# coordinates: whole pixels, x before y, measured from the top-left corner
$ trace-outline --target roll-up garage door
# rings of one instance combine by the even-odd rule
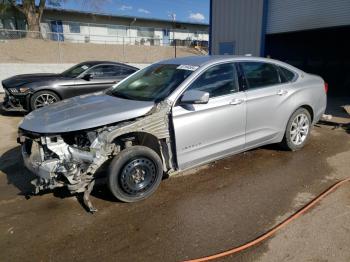
[[[350,0],[268,0],[267,34],[270,34],[295,31],[305,30],[337,26],[350,25]]]

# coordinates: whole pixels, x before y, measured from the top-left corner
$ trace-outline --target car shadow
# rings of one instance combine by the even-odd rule
[[[348,134],[350,134],[350,123],[347,124],[343,126],[343,127]]]
[[[318,122],[315,126],[322,125],[332,127],[333,131],[335,129],[341,128],[345,130],[349,135],[350,133],[350,122],[348,123],[338,123],[330,121],[329,121],[322,120]]]
[[[105,201],[114,202],[121,202],[115,198],[109,190],[106,183],[100,184],[95,186],[91,194],[94,197]]]
[[[0,158],[0,171],[6,175],[7,179],[7,184],[16,187],[19,191],[18,195],[24,196],[28,198],[33,195],[34,186],[30,182],[37,177],[25,168],[21,154],[21,150],[20,145],[16,147],[11,149],[3,154]],[[59,189],[42,191],[39,195],[42,195],[48,193],[53,193],[54,196],[61,198],[63,198],[71,196],[67,190],[63,188],[57,188]]]
[[[285,152],[290,151],[284,147],[280,144],[276,143],[277,144],[270,144],[266,145],[256,148],[250,149],[253,151],[260,149],[264,149],[268,150],[281,152]]]
[[[20,146],[16,147],[11,149],[3,154],[0,158],[0,169],[7,177],[7,183],[16,187],[20,191],[19,194],[20,195],[28,196],[32,192],[33,188],[29,181],[34,180],[35,176],[25,168],[22,159],[21,153]]]

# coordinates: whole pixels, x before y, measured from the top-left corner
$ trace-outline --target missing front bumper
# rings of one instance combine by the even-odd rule
[[[21,148],[24,164],[28,170],[38,177],[31,182],[34,187],[33,193],[37,195],[40,191],[47,190],[52,190],[58,187],[66,187],[71,194],[82,193],[84,194],[83,200],[85,205],[90,212],[95,212],[96,210],[92,205],[89,196],[95,183],[95,172],[109,157],[103,154],[99,151],[90,152],[81,150],[66,143],[60,135],[47,137],[36,134],[29,134],[25,135],[20,131],[18,142],[22,145]]]
[[[20,97],[22,98],[17,98],[13,96],[6,93],[4,99],[3,103],[1,104],[1,108],[3,111],[10,112],[14,111],[17,112],[25,112],[29,111],[24,107],[27,107],[27,101],[26,96]]]

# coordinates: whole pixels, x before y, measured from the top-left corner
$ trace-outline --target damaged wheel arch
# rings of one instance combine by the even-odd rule
[[[39,134],[34,137],[31,133],[24,130],[20,130],[20,141],[23,145],[22,152],[25,164],[29,170],[37,174],[38,178],[33,182],[36,194],[42,190],[66,186],[71,193],[82,193],[91,192],[92,189],[90,185],[94,183],[96,171],[105,163],[109,160],[120,154],[124,154],[125,150],[129,151],[139,147],[147,148],[156,154],[161,163],[160,170],[162,179],[163,174],[168,174],[174,171],[176,166],[175,161],[173,158],[174,153],[170,136],[169,124],[170,104],[163,102],[156,105],[144,116],[110,125],[87,130],[82,130],[60,134],[51,134],[43,135]],[[83,200],[87,200],[87,206],[92,206],[87,195]],[[32,151],[33,145],[38,149],[35,155]],[[30,141],[30,149],[28,145],[29,140]]]

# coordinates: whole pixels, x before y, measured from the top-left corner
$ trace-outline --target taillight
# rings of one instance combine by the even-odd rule
[[[328,89],[328,83],[325,82],[324,85],[325,92],[327,95]]]

